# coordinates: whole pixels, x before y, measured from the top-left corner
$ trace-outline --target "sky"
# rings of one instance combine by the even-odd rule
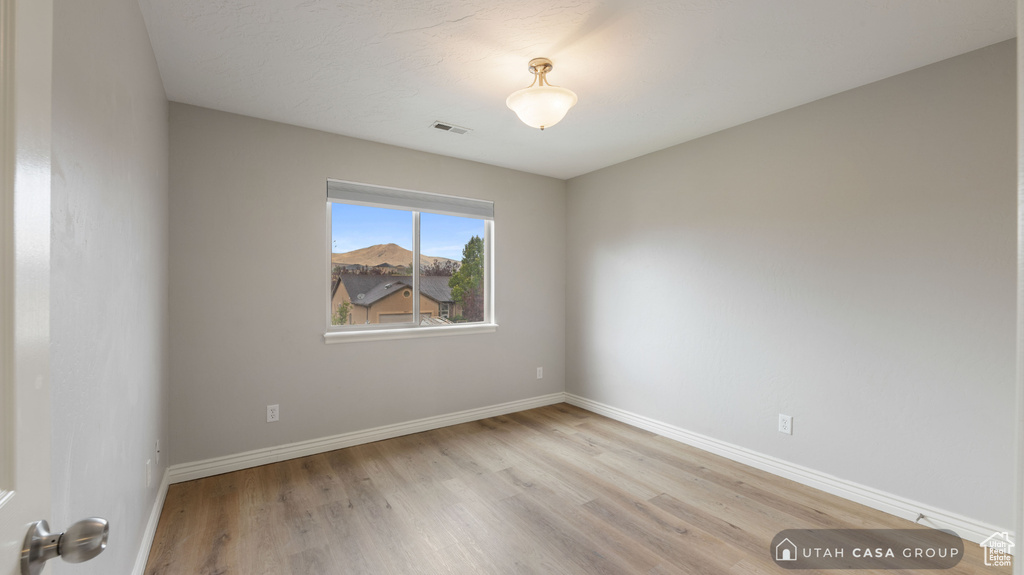
[[[408,250],[412,250],[412,212],[408,211],[335,203],[331,203],[331,227],[332,253],[343,253],[379,244],[394,243]],[[421,213],[421,255],[447,258],[461,262],[464,245],[474,236],[484,237],[484,220],[428,213]]]

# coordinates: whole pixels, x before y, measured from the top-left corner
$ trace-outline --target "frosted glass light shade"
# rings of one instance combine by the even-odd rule
[[[569,109],[577,103],[578,99],[575,93],[565,88],[547,85],[533,86],[512,93],[507,99],[506,103],[525,124],[542,130],[556,124],[564,118]]]

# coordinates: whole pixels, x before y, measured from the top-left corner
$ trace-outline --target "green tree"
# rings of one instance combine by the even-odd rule
[[[455,302],[461,306],[463,319],[470,322],[483,321],[484,317],[484,296],[483,289],[484,267],[484,242],[479,236],[473,236],[465,246],[463,250],[463,258],[458,270],[449,280],[449,285],[452,289],[452,296]]]
[[[352,302],[344,301],[338,305],[336,310],[332,317],[332,325],[344,325],[349,323]]]

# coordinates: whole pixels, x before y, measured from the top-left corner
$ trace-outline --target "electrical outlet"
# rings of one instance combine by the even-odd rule
[[[156,450],[156,464],[159,465],[160,461],[160,441],[156,440],[155,446]]]
[[[267,405],[267,422],[277,422],[279,419],[279,407],[278,403],[273,405]]]
[[[543,377],[543,368],[541,367],[537,367],[537,379],[542,379]]]
[[[793,417],[788,415],[783,414],[779,414],[778,430],[781,433],[792,435],[793,433]]]
[[[146,486],[147,488],[151,487],[152,479],[152,460],[146,460]]]

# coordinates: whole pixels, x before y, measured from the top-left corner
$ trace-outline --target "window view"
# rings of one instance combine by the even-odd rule
[[[413,323],[412,287],[412,241],[413,213],[409,211],[336,203],[331,203],[332,325],[396,323]]]
[[[486,268],[489,254],[486,242],[491,202],[330,181],[328,188],[328,202],[331,251],[330,266],[330,325],[339,329],[349,326],[389,326],[396,327],[439,326],[488,321]],[[486,204],[485,217],[473,217],[480,211],[475,204]]]
[[[484,322],[484,220],[436,214],[424,213],[421,217],[421,253],[430,255],[421,255],[421,293],[431,299],[429,311],[445,322]],[[426,308],[421,303],[421,315]]]

